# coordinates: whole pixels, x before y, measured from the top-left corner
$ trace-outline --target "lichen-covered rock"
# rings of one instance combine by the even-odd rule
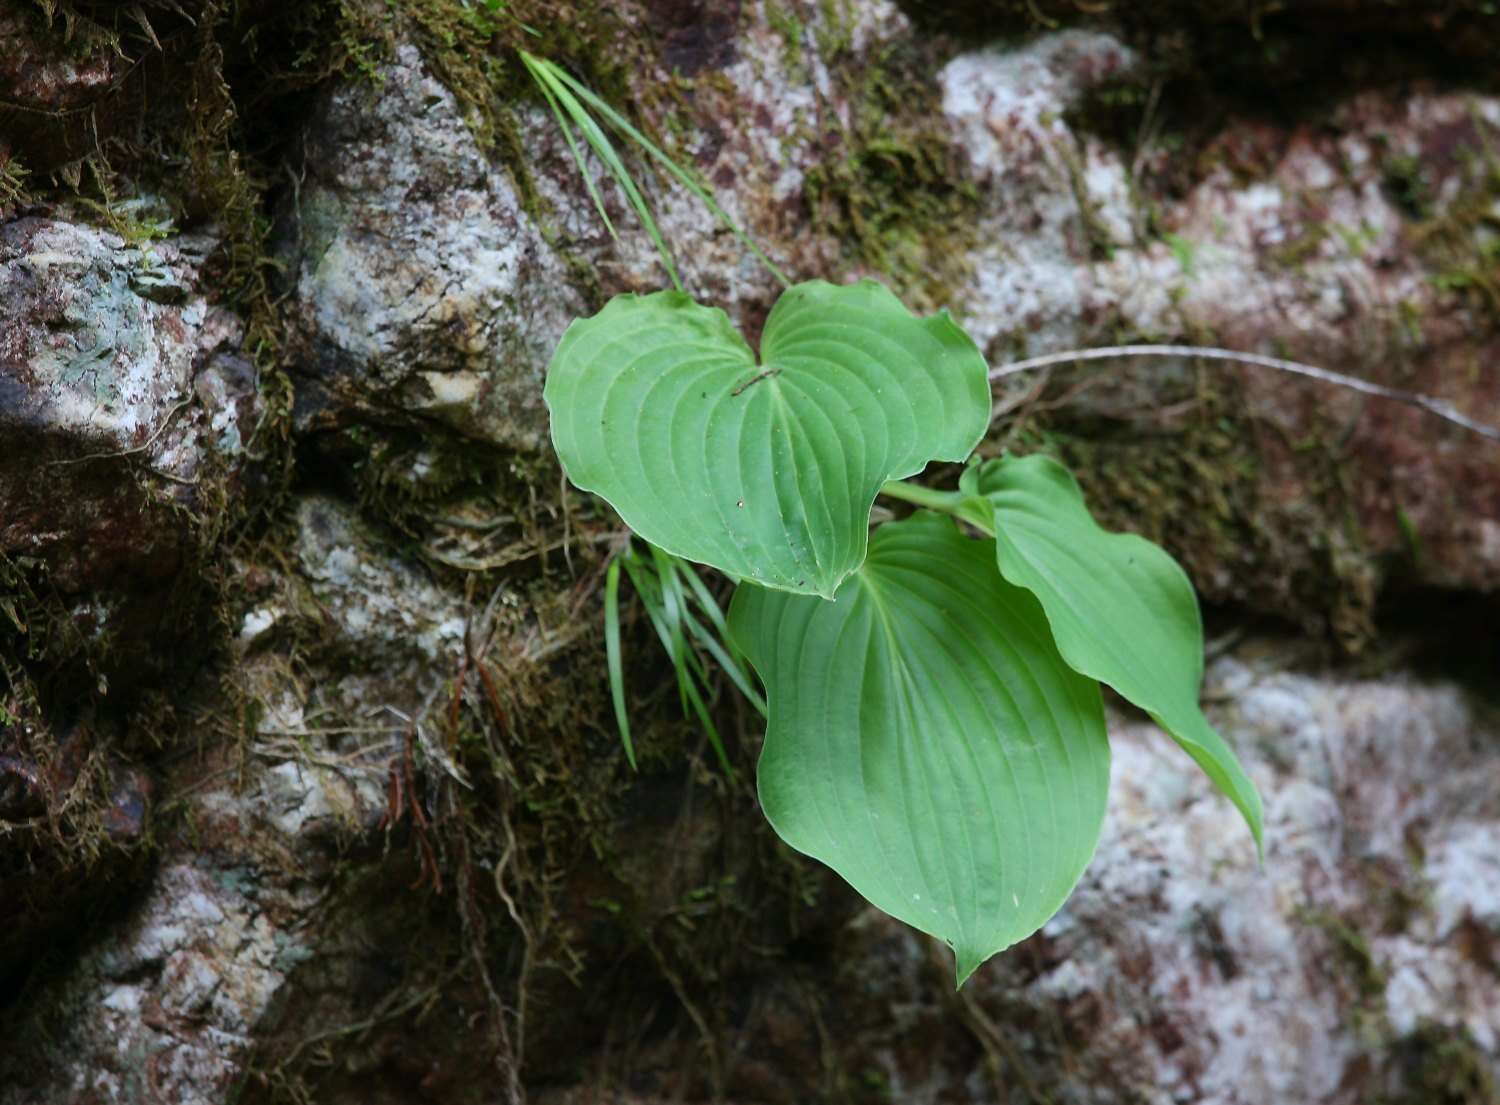
[[[1493,285],[1494,149],[1500,137],[1500,100],[1418,85],[1411,96],[1377,91],[1346,95],[1308,122],[1277,125],[1228,113],[1207,132],[1152,99],[1159,74],[1141,50],[1106,30],[1069,30],[958,55],[926,78],[909,54],[912,30],[896,7],[878,3],[800,13],[794,22],[751,8],[713,83],[673,118],[676,150],[792,277],[876,275],[920,307],[952,307],[996,365],[1021,356],[1132,339],[1219,345],[1285,356],[1449,401],[1479,421],[1500,424],[1500,390],[1487,366],[1500,340],[1500,314],[1481,289]],[[1477,438],[1415,409],[1258,369],[1156,360],[1054,372],[1052,388],[1033,394],[1039,376],[1011,379],[1001,393],[1002,441],[1034,428],[1064,430],[1057,443],[1112,522],[1168,542],[1209,598],[1254,604],[1357,647],[1369,637],[1371,609],[1384,578],[1492,590],[1500,586],[1492,519],[1500,514],[1500,460]],[[648,290],[666,282],[653,245],[605,186],[622,242],[610,242],[548,114],[523,117],[530,168],[567,248],[593,259],[603,291]],[[652,199],[687,287],[755,332],[778,290],[749,254],[685,189],[664,187]],[[917,135],[904,114],[922,111],[925,80],[937,86]],[[884,106],[885,137],[868,134],[871,106]],[[879,173],[892,165],[900,178],[888,189]]]
[[[34,216],[0,226],[0,648],[5,657],[0,690],[0,859],[0,973],[8,977],[41,947],[68,940],[93,909],[104,915],[140,870],[153,796],[152,777],[126,749],[147,726],[106,713],[114,703],[126,711],[150,696],[158,678],[202,661],[194,652],[209,635],[211,599],[203,560],[235,498],[250,489],[249,446],[262,414],[253,368],[239,350],[243,326],[236,317],[207,303],[196,279],[209,239],[187,237],[134,245],[105,230]]]
[[[84,152],[84,137],[93,122],[96,136],[99,112],[94,110],[118,88],[131,66],[121,50],[89,23],[67,44],[49,27],[41,10],[21,4],[0,6],[0,170],[11,155],[19,155],[35,169],[49,170]]]
[[[711,189],[726,212],[791,280],[882,274],[860,256],[863,237],[881,238],[892,221],[902,224],[892,238],[924,220],[928,174],[948,167],[923,162],[918,179],[897,181],[889,186],[910,191],[889,210],[875,210],[887,184],[858,178],[862,167],[893,166],[895,175],[943,147],[923,108],[938,108],[935,90],[923,74],[929,59],[912,40],[910,24],[888,0],[781,10],[775,5],[745,4],[738,13],[731,43],[700,54],[700,75],[689,103],[663,102],[650,91],[673,81],[670,34],[664,55],[644,58],[628,79],[650,126],[667,135],[668,152]],[[562,247],[588,261],[604,294],[651,291],[670,285],[659,252],[597,159],[586,157],[619,237],[611,238],[581,186],[579,170],[550,113],[537,109],[521,113],[528,168],[549,207]],[[698,200],[633,145],[620,142],[627,164],[640,178],[686,290],[722,309],[753,338],[782,288],[774,275]],[[929,307],[934,280],[913,279],[905,290]],[[918,243],[906,233],[918,257],[943,254],[947,243]]]
[[[85,107],[119,79],[127,62],[107,42],[82,40],[63,46],[55,36],[46,34],[42,13],[16,6],[0,11],[0,96],[12,112],[22,110],[58,112]]]
[[[211,239],[187,237],[132,245],[110,232],[60,220],[28,217],[0,226],[0,307],[6,319],[0,343],[0,555],[38,581],[35,590],[64,596],[80,634],[113,637],[115,660],[130,671],[173,634],[161,620],[166,595],[185,583],[204,528],[213,533],[227,496],[243,493],[250,442],[262,416],[253,367],[239,350],[243,327],[237,317],[207,303],[196,277]]]
[[[257,268],[255,215],[275,215],[283,281],[252,323],[295,387],[278,493],[260,524],[218,542],[221,510],[251,499],[261,408],[237,319],[217,305],[207,235],[130,241],[50,214],[0,225],[0,1104],[558,1102],[1288,1101],[1491,1101],[1500,1067],[1497,736],[1491,709],[1441,676],[1310,674],[1291,639],[1240,649],[1210,669],[1210,709],[1267,793],[1268,857],[1259,869],[1241,822],[1167,740],[1132,717],[1115,718],[1112,816],[1100,854],[1070,905],[1036,938],[992,961],[955,997],[947,953],[876,913],[821,867],[778,849],[749,785],[760,723],[725,692],[713,707],[739,778],[717,767],[625,587],[626,662],[639,771],[619,753],[597,623],[605,559],[626,537],[609,514],[565,489],[547,448],[541,374],[567,321],[616,293],[666,285],[656,250],[598,164],[592,164],[621,240],[605,231],[550,113],[518,93],[511,47],[526,44],[596,84],[701,179],[792,279],[879,276],[918,309],[954,308],[994,360],[1126,338],[1188,339],[1288,355],[1444,397],[1493,423],[1497,100],[1461,91],[1465,77],[1416,50],[1400,72],[1457,78],[1443,87],[1340,77],[1274,115],[1255,111],[1260,84],[1199,110],[1198,45],[1246,41],[1244,6],[1053,4],[1078,29],[984,44],[932,34],[920,1],[566,4],[567,26],[537,25],[535,3],[424,3],[318,6],[245,40],[228,6],[164,47],[194,74],[193,157],[246,166],[233,266]],[[1097,511],[1170,543],[1209,596],[1359,639],[1381,579],[1495,591],[1496,459],[1477,442],[1413,412],[1280,378],[1177,361],[1017,379],[1003,387],[989,448],[1050,446],[1077,464]],[[780,286],[700,204],[625,143],[690,292],[724,307],[753,340]],[[121,60],[49,42],[26,61],[0,50],[0,84],[42,80],[55,107],[123,93]],[[1334,10],[1405,28],[1415,5],[1312,0],[1263,15],[1277,37],[1231,72],[1272,77],[1289,34],[1301,70]],[[385,33],[402,46],[360,54],[284,123],[265,114],[327,60]],[[159,130],[173,105],[148,118],[116,186],[183,139]],[[1034,27],[1036,4],[924,5],[1005,14],[1007,31]],[[1463,0],[1430,27],[1473,28]],[[1441,614],[1424,611],[1418,633],[1451,633]]]
[[[298,300],[293,314],[300,367],[308,378],[300,404],[304,421],[325,414],[334,421],[346,410],[436,420],[465,434],[501,446],[534,449],[546,439],[541,390],[545,366],[565,326],[584,307],[564,265],[539,232],[507,174],[486,160],[451,92],[431,75],[413,46],[403,46],[375,83],[343,85],[329,95],[307,130],[307,176],[290,211],[287,248]]]
[[[0,1100],[9,1105],[157,1100],[206,1105],[227,1100],[242,1076],[244,1059],[253,1047],[255,1027],[283,979],[308,953],[295,934],[298,921],[318,898],[316,887],[306,884],[299,889],[261,880],[257,867],[235,865],[248,856],[218,853],[211,863],[180,856],[157,867],[151,890],[112,932],[108,941],[75,965],[54,1004],[51,1048],[20,1063],[12,1051],[0,1059]]]
[[[335,499],[312,495],[295,503],[294,573],[261,574],[237,632],[238,677],[248,693],[269,707],[262,726],[271,734],[293,734],[305,728],[307,716],[332,715],[353,719],[376,709],[375,728],[410,728],[409,718],[420,717],[432,694],[456,674],[465,652],[469,613],[460,598],[439,587],[417,566],[386,549],[347,505]],[[304,642],[298,650],[315,675],[290,679],[278,651],[293,641]]]
[[[993,960],[955,997],[947,952],[873,910],[857,911],[817,957],[744,977],[720,1016],[736,1042],[713,1062],[727,1101],[793,1101],[844,1083],[859,1101],[982,1100],[1018,1084],[1067,1102],[1111,1102],[1130,1092],[1152,1101],[1316,1103],[1420,1100],[1436,1064],[1481,1086],[1500,1074],[1500,983],[1485,963],[1500,930],[1495,840],[1500,828],[1500,732],[1459,686],[1394,673],[1376,681],[1289,672],[1277,657],[1285,641],[1246,645],[1210,669],[1207,686],[1215,718],[1267,795],[1267,854],[1260,866],[1240,818],[1160,732],[1138,721],[1114,719],[1111,809],[1099,853],[1067,907],[1033,939]],[[431,903],[414,885],[390,899],[322,895],[336,856],[378,856],[365,842],[389,813],[391,770],[401,771],[403,733],[324,736],[302,718],[294,741],[285,716],[264,719],[245,775],[232,782],[213,755],[188,772],[192,833],[172,834],[148,895],[105,931],[54,994],[54,1050],[0,1079],[0,1104],[127,1102],[145,1077],[171,1102],[218,1102],[240,1085],[265,1087],[257,1058],[283,1061],[345,1030],[365,1032],[362,1061],[328,1083],[328,1101],[362,1100],[382,1068],[450,1093],[480,1077],[504,1085],[476,1026],[486,1003],[470,974],[441,997],[430,974],[411,993],[459,1035],[416,1056],[402,1030],[378,1031],[360,1003],[372,985],[387,1007],[397,1000],[399,972],[371,960],[372,949],[401,947],[403,927],[419,928]],[[547,985],[529,1017],[537,1101],[592,1101],[614,1083],[612,1062],[634,1063],[636,1100],[708,1099],[708,1068],[684,1069],[692,1038],[646,1037],[627,1059],[577,1050],[597,1038],[598,998],[613,985],[593,972],[579,986]],[[633,845],[635,868],[666,871],[682,887],[680,846],[671,833]],[[604,885],[585,881],[561,894],[598,895]],[[361,633],[361,619],[343,616],[339,633]],[[705,1003],[711,994],[688,988],[682,998]]]

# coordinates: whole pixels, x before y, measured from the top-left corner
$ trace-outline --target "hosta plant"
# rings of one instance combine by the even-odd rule
[[[985,435],[991,413],[987,363],[947,313],[919,319],[875,281],[842,286],[815,281],[789,287],[771,312],[755,352],[723,313],[676,291],[620,296],[567,330],[549,366],[546,388],[554,445],[571,482],[606,499],[636,534],[665,554],[715,568],[738,583],[726,618],[727,656],[748,658],[764,687],[768,725],[757,777],[764,813],[787,844],[831,866],[874,905],[953,947],[960,985],[986,958],[1035,931],[1063,904],[1096,847],[1107,799],[1109,756],[1099,686],[1103,682],[1154,718],[1237,806],[1260,844],[1260,798],[1233,754],[1198,709],[1203,630],[1188,577],[1162,549],[1139,537],[1105,532],[1093,520],[1070,473],[1043,455],[972,462],[951,491],[905,482],[934,461],[965,462]],[[871,529],[872,505],[880,494],[915,504],[912,516]],[[662,600],[690,601],[668,558],[655,582]]]

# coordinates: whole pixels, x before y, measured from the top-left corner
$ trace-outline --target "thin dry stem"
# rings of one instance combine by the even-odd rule
[[[1145,357],[1183,357],[1237,363],[1271,369],[1316,380],[1365,394],[1413,406],[1479,435],[1500,441],[1500,429],[1471,419],[1445,400],[1389,387],[1302,363],[1268,356],[1209,347],[1141,344],[1068,351],[1038,356],[991,369],[989,376],[991,382],[1027,371],[1068,363],[1097,360]]]

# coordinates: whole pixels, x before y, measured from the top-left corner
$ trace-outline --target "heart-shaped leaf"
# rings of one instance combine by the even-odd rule
[[[1062,905],[1095,850],[1106,804],[1109,756],[1098,685],[1063,664],[1035,597],[1005,582],[996,571],[993,542],[967,539],[940,515],[924,512],[877,530],[864,566],[840,588],[833,603],[744,584],[735,592],[730,629],[766,685],[770,720],[758,772],[760,799],[773,828],[791,846],[828,864],[877,907],[954,947],[960,985],[984,959],[1035,931]]]
[[[1048,457],[1034,455],[1020,458],[1009,456],[966,471],[960,488],[989,502],[993,511],[999,569],[1008,581],[1033,593],[1043,606],[1061,655],[1073,668],[1106,684],[1147,713],[1180,744],[1244,815],[1259,849],[1262,845],[1262,799],[1233,752],[1203,716],[1198,701],[1203,669],[1202,625],[1195,593],[1185,572],[1165,550],[1138,535],[1111,533],[1100,528],[1089,513],[1077,483],[1065,467]]]
[[[632,529],[662,549],[768,587],[830,597],[864,559],[871,506],[882,482],[918,473],[932,459],[963,460],[986,430],[990,407],[985,362],[967,335],[944,313],[918,320],[885,288],[871,281],[842,287],[816,281],[791,287],[777,302],[763,330],[761,363],[722,313],[675,292],[617,296],[598,315],[572,323],[553,356],[545,388],[554,445],[571,482],[608,500]]]

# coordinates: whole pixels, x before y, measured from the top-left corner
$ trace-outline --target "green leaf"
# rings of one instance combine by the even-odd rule
[[[686,646],[682,623],[687,616],[685,606],[678,601],[679,591],[672,566],[675,560],[658,549],[652,548],[649,562],[630,549],[618,558],[635,588],[643,608],[675,670],[681,704],[685,715],[690,712],[696,715],[727,776],[733,780],[736,774],[699,686],[707,687],[709,679],[707,670],[696,652]]]
[[[924,512],[877,530],[864,566],[840,588],[832,603],[748,585],[738,588],[730,610],[730,629],[767,687],[770,721],[758,772],[760,800],[773,828],[791,846],[830,865],[875,906],[954,947],[959,984],[986,958],[1035,931],[1062,906],[1096,847],[1107,798],[1109,756],[1098,685],[1062,663],[1035,597],[1005,582],[995,569],[993,541],[966,539],[947,518]]]
[[[619,599],[618,594],[621,563],[618,556],[610,561],[606,574],[605,607],[605,635],[607,667],[614,710],[626,757],[632,768],[637,767],[624,694],[624,683],[619,615]]]
[[[552,87],[570,91],[580,101],[579,110],[584,115],[590,109],[643,149],[696,197],[784,287],[791,283],[781,271],[715,200],[710,190],[660,148],[609,104],[559,66],[521,51],[522,59],[534,73],[545,72]],[[675,272],[662,238],[653,232],[653,238],[677,287]],[[621,165],[615,172],[628,192],[635,185]],[[650,231],[654,224],[648,212],[637,205],[637,210]]]
[[[1064,466],[1049,458],[1036,454],[1021,458],[1009,456],[966,471],[960,487],[989,501],[994,513],[999,569],[1008,581],[1032,592],[1041,602],[1062,656],[1073,668],[1106,684],[1147,713],[1174,738],[1244,815],[1259,850],[1263,847],[1261,798],[1231,749],[1207,721],[1198,704],[1203,668],[1203,633],[1197,599],[1186,573],[1163,549],[1139,535],[1107,533],[1091,518],[1077,483]]]
[[[988,426],[989,396],[985,362],[966,334],[944,313],[918,320],[886,289],[871,281],[840,287],[817,281],[792,287],[777,302],[763,331],[761,363],[722,313],[674,292],[617,296],[598,315],[572,323],[552,359],[544,392],[551,412],[553,442],[571,482],[606,498],[635,532],[668,552],[775,589],[830,597],[864,559],[871,505],[883,481],[917,473],[932,459],[963,460]]]

